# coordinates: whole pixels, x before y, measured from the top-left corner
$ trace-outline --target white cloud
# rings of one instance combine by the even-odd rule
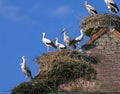
[[[23,14],[22,11],[23,9],[13,5],[9,5],[4,2],[0,0],[0,16],[8,19],[14,21],[20,21],[26,23],[31,23],[29,22],[33,23],[32,19],[26,14]]]
[[[66,6],[61,6],[55,9],[52,9],[51,11],[51,15],[54,16],[65,16],[70,14],[74,12],[73,11],[70,7]]]

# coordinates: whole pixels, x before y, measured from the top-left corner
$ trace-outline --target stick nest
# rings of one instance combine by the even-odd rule
[[[115,28],[116,28],[116,30],[120,31],[120,17],[116,15],[110,14],[98,14],[96,15],[95,15],[83,18],[82,23],[81,21],[81,26],[84,30],[85,35],[89,36],[90,37],[92,33],[94,33],[98,31],[101,27],[105,27],[105,28],[109,26],[111,26]]]
[[[12,94],[43,94],[47,92],[52,92],[59,91],[58,88],[59,85],[65,83],[72,81],[79,78],[81,79],[82,78],[86,80],[89,80],[96,79],[96,71],[92,66],[92,64],[96,64],[98,61],[98,59],[96,57],[88,56],[77,51],[62,50],[62,51],[51,52],[46,54],[44,54],[41,56],[37,57],[36,61],[39,66],[39,72],[37,76],[32,80],[31,81],[22,83],[14,88],[12,91]]]

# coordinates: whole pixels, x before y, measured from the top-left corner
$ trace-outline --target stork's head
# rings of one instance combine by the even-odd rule
[[[21,59],[26,60],[26,57],[24,56],[21,57],[23,58]]]
[[[57,36],[54,40],[54,42],[58,41],[58,40]]]
[[[45,32],[43,32],[42,35],[45,36]]]
[[[82,29],[79,31],[83,33],[83,29]]]
[[[62,33],[65,32],[67,31],[65,30],[67,29],[63,28]]]
[[[84,1],[84,5],[86,6],[88,4],[87,1]]]
[[[58,37],[56,37],[55,40],[58,40]]]

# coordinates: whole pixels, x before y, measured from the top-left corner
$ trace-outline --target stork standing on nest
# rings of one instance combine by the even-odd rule
[[[114,12],[115,13],[119,12],[119,9],[116,4],[115,4],[113,0],[104,0],[104,1],[106,4],[110,12]]]
[[[98,13],[97,12],[95,8],[87,3],[87,1],[84,1],[84,5],[90,14],[90,15],[94,15]]]
[[[57,48],[61,50],[61,49],[65,49],[68,48],[64,45],[58,42],[58,38],[56,36],[55,40],[55,44],[57,47]]]
[[[45,37],[45,32],[43,32],[42,35],[42,41],[47,47],[47,51],[49,51],[49,48],[52,47],[56,48],[57,49],[56,45],[50,40],[46,38]]]
[[[73,50],[74,49],[76,48],[76,45],[71,43],[71,38],[70,40],[69,36],[67,36],[65,27],[62,32],[64,33],[63,38],[65,39],[63,39],[66,44],[66,46],[71,46]]]
[[[75,43],[80,44],[80,42],[83,38],[84,37],[83,30],[82,28],[80,31],[81,35],[77,37],[70,42],[73,44],[77,44]]]
[[[28,66],[27,68],[26,62],[26,58],[27,57],[23,56],[22,57],[23,62],[19,65],[21,65],[21,68],[22,72],[27,76],[25,77],[30,77],[28,78],[33,79],[31,72],[29,68]]]

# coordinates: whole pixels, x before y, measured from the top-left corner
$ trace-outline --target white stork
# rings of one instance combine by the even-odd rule
[[[119,12],[119,9],[116,4],[115,4],[113,0],[104,0],[104,1],[106,4],[110,12],[114,12],[115,13]]]
[[[64,45],[58,42],[58,38],[56,36],[55,41],[55,45],[56,45],[58,49],[65,49],[68,48]]]
[[[51,46],[52,47],[53,47],[57,49],[57,48],[54,43],[50,40],[46,38],[45,37],[45,33],[43,31],[42,36],[42,41],[47,47],[47,52]]]
[[[71,38],[70,40],[69,36],[67,36],[65,27],[62,32],[64,33],[64,37],[63,38],[65,39],[63,39],[66,44],[66,46],[71,46],[73,50],[74,49],[76,48],[76,45],[71,43]]]
[[[75,44],[78,43],[79,44],[81,40],[82,40],[84,36],[83,31],[83,29],[80,30],[81,35],[72,40],[71,43]]]
[[[97,12],[95,8],[87,3],[87,1],[84,1],[84,5],[90,14],[90,15],[94,15],[98,13]]]
[[[19,65],[21,65],[21,68],[22,72],[27,76],[25,77],[30,77],[28,78],[33,79],[31,72],[29,68],[29,67],[26,66],[26,58],[27,57],[23,56],[22,57],[23,62]]]

